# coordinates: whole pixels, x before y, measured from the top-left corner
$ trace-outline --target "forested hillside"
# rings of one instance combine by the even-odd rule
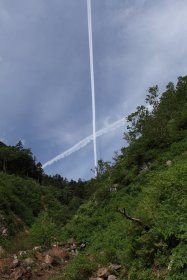
[[[129,144],[122,148],[120,153],[114,156],[114,163],[99,161],[97,169],[97,177],[86,182],[80,181],[68,181],[59,175],[51,177],[45,174],[41,168],[41,164],[36,162],[30,150],[24,149],[20,143],[14,147],[7,146],[1,142],[0,149],[1,172],[0,177],[0,199],[1,215],[0,242],[4,249],[11,251],[18,233],[24,232],[25,236],[20,245],[26,249],[41,245],[41,250],[46,250],[55,241],[64,250],[66,259],[60,255],[54,256],[50,264],[50,270],[53,262],[63,270],[50,279],[74,280],[99,279],[139,280],[150,279],[182,280],[187,278],[187,182],[187,77],[179,77],[176,86],[170,82],[167,86],[165,91],[161,95],[157,86],[149,88],[144,104],[137,107],[136,111],[127,117],[128,127],[123,139]],[[66,246],[71,238],[77,249]]]
[[[7,249],[14,247],[14,238],[21,233],[27,233],[37,217],[47,217],[46,223],[51,224],[49,223],[62,226],[75,212],[78,208],[89,195],[87,184],[80,179],[78,182],[71,180],[70,182],[66,179],[57,174],[54,176],[49,176],[43,172],[41,163],[37,162],[30,149],[25,149],[20,141],[14,146],[9,146],[1,142],[0,145],[0,207],[0,243]],[[35,241],[30,242],[34,243]]]

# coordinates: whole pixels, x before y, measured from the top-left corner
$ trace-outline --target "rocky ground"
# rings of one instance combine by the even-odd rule
[[[27,279],[35,280],[39,279],[44,280],[49,278],[49,276],[53,275],[63,268],[66,264],[69,258],[72,253],[68,246],[62,246],[55,244],[47,251],[42,251],[42,248],[36,247],[31,250],[25,251],[20,251],[16,254],[5,257],[0,259],[0,279],[19,280],[29,280]]]
[[[88,279],[91,280],[115,280],[119,279],[116,277],[119,275],[119,271],[121,268],[121,266],[117,264],[111,264],[107,267],[101,267],[97,270],[93,276]]]
[[[68,262],[69,259],[77,255],[79,253],[75,247],[75,243],[69,243],[62,245],[54,243],[49,250],[44,250],[40,247],[35,247],[31,250],[24,251],[20,251],[16,254],[10,255],[6,255],[6,251],[5,253],[1,247],[0,254],[5,257],[0,257],[0,279],[17,280],[45,280],[49,279],[49,277],[59,273]],[[111,264],[107,267],[100,267],[93,275],[89,280],[117,280],[121,266],[115,264]]]

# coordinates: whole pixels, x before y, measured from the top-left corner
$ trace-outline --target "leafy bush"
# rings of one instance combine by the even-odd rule
[[[31,246],[35,246],[40,245],[45,246],[49,246],[57,235],[58,232],[57,227],[53,221],[52,221],[47,212],[42,212],[36,219],[29,232],[29,235],[27,239],[27,243]]]
[[[52,278],[51,280],[59,279],[74,280],[83,280],[88,279],[89,276],[96,270],[97,266],[93,259],[89,259],[89,258],[83,255],[80,255],[75,258],[72,259],[69,264],[65,267],[64,271],[61,276],[62,277]]]

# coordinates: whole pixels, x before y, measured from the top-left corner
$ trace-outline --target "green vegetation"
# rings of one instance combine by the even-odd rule
[[[29,149],[23,149],[20,141],[16,146],[7,146],[1,142],[0,147],[0,159],[1,167],[6,166],[5,170],[2,167],[0,174],[0,246],[2,246],[9,250],[16,248],[14,241],[16,237],[16,243],[21,246],[27,247],[39,245],[43,245],[47,246],[57,235],[57,229],[63,226],[73,215],[89,194],[86,190],[88,184],[80,180],[78,182],[72,181],[69,182],[58,174],[52,177],[44,174],[40,164],[36,163]],[[17,240],[20,234],[23,235],[25,240],[21,241]],[[32,169],[32,170],[36,170],[31,173],[27,171]],[[29,163],[25,165],[25,170],[23,167],[25,163]],[[29,230],[29,236],[26,234]],[[5,159],[5,153],[6,155],[6,162]]]
[[[21,141],[20,141],[14,146],[8,146],[1,142],[0,143],[0,171],[3,171],[4,173],[13,174],[23,177],[29,177],[34,179],[41,183],[43,171],[41,167],[43,167],[42,166],[40,162],[36,163],[36,159],[34,158],[30,149],[24,149]]]
[[[88,279],[88,278],[95,269],[97,269],[97,265],[95,261],[91,260],[85,256],[81,254],[76,257],[77,258],[72,259],[71,263],[70,264],[66,266],[66,268],[63,273],[60,279],[73,280],[83,280]],[[59,275],[57,278],[55,277],[51,279],[59,279]]]
[[[51,177],[44,174],[40,166],[40,180],[32,174],[27,172],[22,174],[17,161],[22,152],[27,152],[22,148],[8,147],[2,143],[0,147],[1,164],[0,185],[1,228],[8,227],[9,235],[13,236],[25,227],[30,229],[27,241],[30,245],[43,245],[48,246],[55,237],[60,241],[66,242],[70,238],[74,238],[79,245],[84,241],[87,245],[83,253],[71,259],[61,275],[54,279],[82,280],[87,278],[101,265],[106,266],[110,263],[116,263],[122,266],[117,279],[140,280],[148,279],[175,280],[184,280],[187,276],[187,187],[187,77],[179,77],[177,85],[168,84],[165,92],[159,95],[158,86],[150,87],[145,101],[147,105],[138,106],[136,111],[127,117],[128,126],[123,138],[128,142],[128,146],[121,149],[121,153],[115,156],[113,164],[99,160],[96,178],[86,182],[80,181],[68,181],[59,175]],[[16,169],[14,166],[12,154],[15,150]],[[7,242],[8,237],[2,236],[0,241]],[[6,152],[11,149],[11,155],[9,160]],[[20,178],[9,173],[25,177]],[[36,183],[33,178],[42,184]]]
[[[115,161],[113,165],[100,161],[98,167],[98,175],[93,183],[95,191],[89,200],[81,206],[74,217],[63,229],[61,235],[62,241],[72,236],[80,243],[85,240],[88,245],[85,253],[92,257],[99,265],[107,265],[111,263],[118,263],[122,265],[120,279],[131,279],[135,280],[152,279],[186,279],[187,247],[186,241],[187,235],[187,119],[187,77],[179,77],[176,89],[171,82],[159,99],[158,86],[150,87],[146,100],[148,106],[138,106],[136,112],[127,117],[128,124],[128,131],[124,136],[130,146],[121,149],[121,154],[115,157]],[[68,269],[72,268],[70,263]],[[65,279],[63,274],[61,279]]]
[[[42,246],[50,246],[51,243],[54,242],[55,237],[58,235],[58,230],[57,226],[49,216],[50,215],[46,212],[41,212],[37,218],[36,218],[35,222],[32,226],[30,230],[29,235],[26,242],[32,247],[41,245]]]

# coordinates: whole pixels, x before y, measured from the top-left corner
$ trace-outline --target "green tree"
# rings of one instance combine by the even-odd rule
[[[24,146],[23,148],[23,144],[21,140],[19,140],[17,144],[16,143],[15,148],[19,150],[19,151],[23,150]]]
[[[57,228],[55,224],[50,218],[47,212],[42,212],[38,217],[35,222],[32,226],[29,232],[28,240],[27,241],[30,245],[34,246],[39,245],[45,246],[49,246],[54,239],[57,235]]]
[[[145,98],[146,103],[150,105],[151,107],[152,105],[153,112],[157,109],[159,102],[158,98],[159,96],[159,90],[157,84],[156,86],[150,87],[148,90],[148,94],[146,96],[146,100]]]
[[[149,115],[149,111],[148,110],[145,106],[141,105],[143,106],[138,106],[136,111],[128,116],[127,119],[128,126],[127,127],[128,132],[124,134],[124,138],[128,143],[132,143],[133,142],[141,136],[144,128],[145,126],[146,120]]]

